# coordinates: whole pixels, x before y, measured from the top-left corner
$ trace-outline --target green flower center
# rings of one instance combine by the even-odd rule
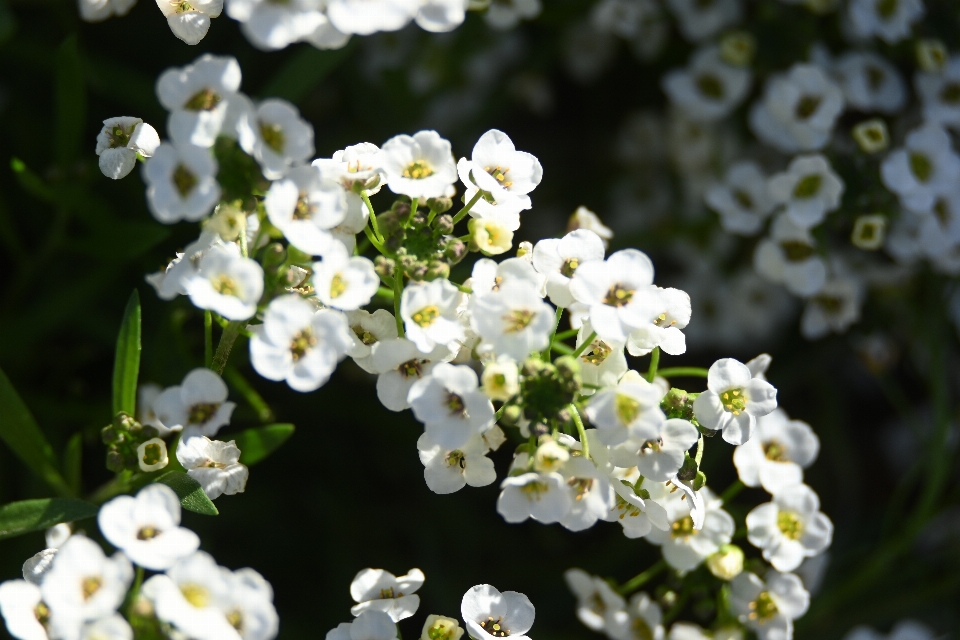
[[[204,424],[215,415],[220,406],[218,403],[199,403],[191,406],[188,415],[188,424]]]
[[[503,318],[505,325],[505,333],[517,333],[525,329],[533,320],[537,314],[533,311],[524,309],[513,310]]]
[[[206,111],[213,110],[222,101],[222,97],[210,88],[205,88],[195,94],[184,104],[184,108],[188,110],[199,111]],[[194,10],[187,2],[181,2],[180,6],[186,5],[188,11]]]
[[[465,403],[462,397],[452,392],[447,394],[445,404],[448,409],[451,416],[466,418],[466,410]]]
[[[804,242],[797,240],[782,241],[780,245],[784,252],[788,261],[793,262],[797,262],[805,260],[815,254],[815,249],[810,245]]]
[[[721,100],[725,96],[724,87],[721,81],[715,76],[711,74],[702,74],[696,78],[696,84],[700,92],[707,97],[716,100]]]
[[[271,124],[260,122],[260,132],[265,144],[274,151],[279,154],[283,153],[285,145],[285,134],[279,124]]]
[[[921,153],[910,153],[909,160],[910,168],[917,180],[924,183],[931,179],[933,171],[933,164],[927,156]]]
[[[311,219],[316,211],[316,206],[311,203],[306,193],[304,192],[300,192],[293,214],[293,219],[298,220],[307,220]]]
[[[765,457],[769,460],[778,462],[787,460],[786,454],[786,450],[780,443],[775,440],[772,440],[762,445]]]
[[[229,624],[238,631],[242,632],[243,628],[243,618],[242,613],[238,610],[234,610],[227,614],[226,618]]]
[[[735,189],[732,194],[735,201],[743,208],[748,210],[754,208],[754,202],[749,193],[741,189]]]
[[[317,339],[310,328],[306,328],[294,336],[290,344],[290,350],[292,358],[295,362],[301,358],[313,347],[317,344]]]
[[[455,621],[439,619],[435,621],[427,630],[426,634],[429,640],[451,640],[455,637],[455,633],[458,626]]]
[[[876,5],[876,11],[877,15],[884,19],[890,19],[897,11],[899,0],[880,0]]]
[[[615,413],[623,425],[630,425],[635,421],[641,412],[641,405],[639,401],[632,397],[624,394],[617,394],[614,401]]]
[[[698,533],[695,529],[692,517],[688,515],[672,523],[670,532],[672,538],[687,538]]]
[[[178,192],[182,198],[186,198],[193,189],[194,189],[198,182],[196,176],[188,169],[184,165],[180,164],[175,168],[172,178],[174,184]]]
[[[745,410],[746,402],[742,389],[731,389],[719,395],[725,410],[734,414],[739,416],[741,412]]]
[[[38,622],[39,622],[45,629],[49,623],[51,614],[48,606],[44,603],[40,601],[34,609],[34,614]]]
[[[401,176],[412,179],[424,179],[434,174],[434,170],[426,162],[420,161],[411,162],[403,171]]]
[[[785,537],[792,540],[797,540],[802,536],[804,528],[803,523],[799,516],[794,512],[786,511],[782,511],[778,513],[777,523],[778,527]]]
[[[595,340],[584,352],[580,357],[582,361],[591,365],[598,366],[603,363],[613,350],[606,343],[600,340]]]
[[[434,305],[430,305],[421,309],[412,315],[413,322],[419,326],[424,328],[428,327],[441,315],[438,307]]]
[[[798,102],[795,109],[795,114],[798,120],[805,120],[809,118],[815,113],[822,101],[822,98],[818,96],[803,96]]]
[[[338,273],[332,278],[330,288],[330,296],[335,299],[339,297],[347,290],[348,286],[346,280]]]
[[[752,612],[747,616],[751,619],[763,624],[767,622],[777,615],[778,609],[769,592],[765,591],[760,593],[755,601],[748,604]]]
[[[163,448],[158,444],[149,444],[144,448],[143,463],[148,466],[158,464],[163,459]]]
[[[377,342],[377,338],[370,332],[365,329],[362,326],[359,325],[352,327],[354,333],[363,344],[369,346]]]
[[[955,83],[947,83],[940,92],[940,99],[944,102],[955,104],[960,102],[960,83],[953,82]]]
[[[793,198],[804,199],[811,198],[819,193],[823,179],[821,174],[810,174],[799,180],[794,189],[793,194]]]
[[[129,142],[130,136],[133,131],[132,127],[128,133],[121,126],[116,126],[111,130],[104,129],[110,139],[110,144],[111,148],[120,148],[125,147]]]
[[[414,359],[401,364],[398,369],[405,378],[417,377],[418,379],[422,373],[422,365],[426,361]]]
[[[622,284],[618,283],[611,287],[603,301],[606,305],[618,307],[629,304],[635,292],[634,290],[628,289]]]
[[[465,456],[463,452],[459,450],[454,450],[447,454],[445,460],[447,467],[459,466],[462,471],[465,467]]]

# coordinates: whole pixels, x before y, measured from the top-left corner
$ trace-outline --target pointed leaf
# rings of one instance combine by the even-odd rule
[[[157,481],[171,487],[177,494],[184,509],[204,515],[219,515],[218,510],[211,500],[207,497],[199,483],[184,472],[172,471],[160,477]]]
[[[294,424],[274,424],[262,427],[245,430],[231,437],[241,452],[240,462],[248,466],[255,464],[265,458],[280,446],[295,432]]]
[[[68,498],[52,498],[15,502],[0,507],[0,539],[12,537],[38,530],[42,530],[63,522],[73,522],[95,517],[99,509],[96,505],[80,500]]]
[[[137,387],[140,360],[141,344],[141,310],[138,291],[134,290],[129,299],[124,315],[117,341],[113,379],[113,414],[124,412],[130,415],[135,415]]]
[[[30,412],[4,373],[0,369],[0,437],[27,466],[31,471],[39,476],[61,495],[70,496],[74,493],[59,472],[57,460],[50,445],[39,428]]]

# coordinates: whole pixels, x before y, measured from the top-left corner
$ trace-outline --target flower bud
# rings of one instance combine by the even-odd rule
[[[444,258],[452,265],[459,263],[467,254],[468,250],[466,244],[458,238],[448,238],[444,245]]]
[[[457,620],[443,616],[431,614],[426,619],[421,635],[420,640],[459,640],[464,632]]]
[[[744,553],[739,547],[733,544],[727,544],[722,546],[719,550],[707,558],[706,563],[708,568],[713,575],[721,580],[730,581],[742,572],[744,567]]]
[[[862,151],[866,153],[875,153],[885,150],[889,144],[889,133],[885,122],[881,119],[877,118],[873,118],[862,122],[856,125],[852,131],[852,136]]]
[[[108,451],[106,458],[106,468],[112,472],[118,473],[124,470],[125,468],[124,458],[122,454],[114,448]]]
[[[105,445],[118,444],[124,440],[124,436],[112,425],[108,425],[101,430],[101,439]]]
[[[427,206],[433,211],[439,213],[443,213],[451,209],[453,205],[453,201],[452,198],[446,197],[439,197],[435,198],[431,198],[427,200]]]
[[[274,242],[267,246],[264,252],[263,263],[264,269],[269,272],[276,272],[279,267],[286,260],[287,254],[282,244],[278,242]]]
[[[861,215],[856,219],[853,231],[851,237],[851,243],[858,248],[866,250],[878,250],[883,244],[885,235],[886,223],[886,218],[878,214],[873,215]]]
[[[520,420],[522,416],[522,411],[520,407],[516,405],[507,405],[501,415],[500,422],[509,426],[516,425]]]
[[[448,278],[450,274],[450,268],[448,264],[444,262],[435,260],[429,263],[425,277],[426,280],[434,280],[440,278]]]
[[[722,36],[720,43],[720,56],[723,61],[733,66],[746,67],[752,63],[756,50],[756,40],[749,32],[743,31],[735,31]]]
[[[512,247],[513,232],[495,220],[472,218],[468,223],[468,229],[470,233],[470,246],[488,256],[499,255],[506,252]]]
[[[140,469],[144,472],[152,472],[166,467],[169,461],[167,447],[165,442],[157,437],[144,442],[137,447],[137,461]]]
[[[394,261],[383,256],[377,256],[374,262],[376,273],[381,276],[392,277],[395,272],[395,263]]]
[[[453,232],[454,228],[453,218],[449,215],[444,214],[437,217],[434,221],[433,226],[441,235],[448,235]]]
[[[940,72],[944,67],[949,57],[947,49],[943,42],[937,39],[921,39],[916,42],[915,51],[917,63],[921,70],[928,72]]]
[[[533,244],[528,241],[522,241],[518,246],[516,256],[524,258],[531,262],[532,262],[533,258]]]
[[[501,362],[497,361],[489,364],[484,370],[481,376],[481,382],[484,393],[492,400],[507,401],[519,392],[518,372],[515,364],[510,361]]]
[[[543,443],[538,446],[534,456],[534,467],[537,471],[548,473],[558,471],[570,457],[569,451],[551,438],[546,438]]]

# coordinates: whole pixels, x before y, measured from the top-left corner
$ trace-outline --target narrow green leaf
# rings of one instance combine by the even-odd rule
[[[295,431],[294,425],[281,423],[245,430],[231,437],[236,443],[241,452],[240,462],[248,466],[255,464],[265,458],[285,442]]]
[[[72,496],[73,492],[58,470],[57,461],[52,449],[26,406],[2,370],[0,370],[0,437],[27,466],[30,470],[39,476],[61,495]]]
[[[51,498],[21,501],[0,506],[0,539],[12,537],[38,530],[42,530],[63,522],[73,522],[97,516],[98,509],[96,505],[80,500],[68,498]]]
[[[306,46],[292,55],[284,65],[280,67],[260,93],[261,98],[275,97],[283,98],[295,103],[301,100],[344,61],[349,58],[351,51],[357,40],[353,39],[347,46],[337,50],[321,50]]]
[[[66,481],[76,495],[81,495],[82,444],[83,445],[82,433],[78,432],[73,435],[69,440],[64,452],[63,471]]]
[[[207,497],[199,483],[184,472],[172,471],[160,477],[157,481],[171,487],[177,494],[184,509],[204,515],[219,515],[218,510],[211,500]]]
[[[131,415],[135,415],[137,384],[140,360],[141,344],[141,310],[138,291],[134,290],[130,297],[125,311],[117,341],[113,379],[113,415],[122,411]]]
[[[0,44],[6,42],[16,31],[18,27],[17,21],[6,0],[0,0]]]
[[[56,63],[56,106],[57,124],[55,142],[58,162],[64,167],[78,158],[82,139],[86,112],[86,94],[82,64],[76,37],[72,34],[58,48]]]

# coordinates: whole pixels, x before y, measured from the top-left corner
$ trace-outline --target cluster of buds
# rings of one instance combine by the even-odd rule
[[[502,420],[505,424],[519,424],[521,419],[530,423],[530,433],[538,435],[551,432],[553,427],[560,427],[569,423],[571,419],[568,409],[569,405],[576,399],[581,389],[580,366],[576,359],[570,356],[562,356],[551,363],[535,358],[527,358],[519,368],[518,385],[518,393],[506,402],[503,409]]]
[[[445,213],[452,207],[452,200],[448,198],[432,198],[426,201],[427,210],[423,211],[419,205],[413,210],[413,203],[407,198],[401,198],[394,202],[392,208],[377,216],[378,226],[384,237],[384,247],[395,255],[395,259],[379,256],[376,265],[379,274],[392,278],[399,268],[411,280],[419,282],[449,277],[451,267],[461,261],[467,254],[467,245],[460,239],[451,235],[455,225],[453,217]]]
[[[168,461],[167,444],[160,438],[157,429],[148,425],[143,425],[127,413],[119,412],[111,424],[104,427],[101,431],[101,439],[107,447],[106,466],[110,471],[118,473],[125,470],[155,471],[166,467]]]

